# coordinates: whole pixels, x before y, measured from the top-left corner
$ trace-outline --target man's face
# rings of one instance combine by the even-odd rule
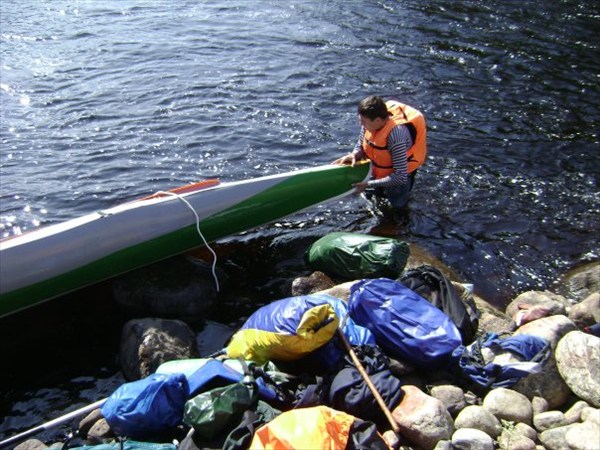
[[[375,132],[381,129],[385,124],[385,119],[378,117],[372,120],[366,117],[359,114],[359,120],[361,125],[367,130],[371,132]]]

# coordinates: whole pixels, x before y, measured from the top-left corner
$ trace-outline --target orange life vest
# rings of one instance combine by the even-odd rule
[[[372,161],[372,172],[375,179],[383,178],[393,173],[392,159],[391,154],[387,146],[388,137],[393,127],[400,124],[407,125],[413,139],[413,145],[407,150],[408,166],[408,173],[413,172],[425,162],[427,150],[426,147],[426,126],[425,119],[422,113],[413,107],[406,105],[394,100],[389,100],[386,104],[390,118],[386,123],[383,128],[373,133],[365,129],[363,144],[363,149],[366,155]]]

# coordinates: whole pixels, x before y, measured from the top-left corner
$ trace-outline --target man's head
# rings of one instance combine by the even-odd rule
[[[384,126],[389,117],[386,105],[383,99],[377,96],[368,96],[359,103],[358,108],[359,119],[362,126],[366,129],[372,132],[377,131]]]

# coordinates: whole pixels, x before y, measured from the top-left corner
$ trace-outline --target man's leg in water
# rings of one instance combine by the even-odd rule
[[[392,207],[398,209],[402,209],[407,205],[409,198],[410,191],[411,191],[414,184],[415,172],[408,175],[408,179],[406,184],[398,186],[387,188],[384,189],[385,195],[388,199]]]

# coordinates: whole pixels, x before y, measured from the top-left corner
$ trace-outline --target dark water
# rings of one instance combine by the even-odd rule
[[[206,178],[234,180],[328,163],[353,146],[358,129],[354,105],[367,94],[394,96],[424,111],[428,121],[430,160],[419,173],[410,206],[409,223],[399,228],[368,214],[360,197],[321,206],[241,237],[236,252],[255,272],[268,286],[258,290],[264,297],[279,291],[268,284],[269,273],[300,268],[299,254],[311,238],[336,230],[394,233],[428,250],[477,287],[479,294],[501,307],[523,290],[552,288],[556,279],[569,268],[598,258],[600,145],[599,140],[600,7],[598,2],[558,1],[548,2],[439,0],[433,1],[281,1],[249,0],[164,2],[148,1],[4,1],[0,2],[0,232],[3,237],[64,220],[160,190]],[[105,305],[81,311],[81,299],[62,302],[59,312],[49,306],[15,319],[2,321],[5,377],[0,407],[0,438],[51,419],[72,405],[81,406],[109,393],[120,380],[108,348],[116,348],[119,336],[105,336],[101,344],[90,338],[85,351],[72,344],[83,328],[98,338],[107,322],[118,322],[118,312]],[[281,255],[276,265],[262,267],[251,256]],[[60,350],[40,343],[58,341]],[[97,290],[79,296],[99,295]]]

